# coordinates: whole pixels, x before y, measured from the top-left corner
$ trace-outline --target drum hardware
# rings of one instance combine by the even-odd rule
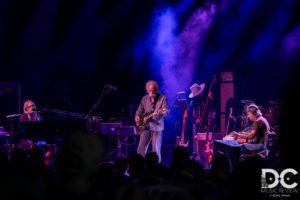
[[[271,105],[284,105],[284,103],[283,102],[275,101],[269,101],[268,103]]]
[[[278,128],[279,126],[279,122],[282,108],[280,107],[284,104],[283,102],[275,101],[269,101],[270,106],[267,108],[266,112],[265,117],[269,123],[272,129],[274,130]]]
[[[240,103],[247,104],[255,104],[255,102],[251,100],[240,100]]]

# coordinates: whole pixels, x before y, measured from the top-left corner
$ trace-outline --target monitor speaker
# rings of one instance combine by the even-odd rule
[[[5,117],[8,115],[14,114],[18,114],[22,112],[20,104],[21,100],[21,87],[19,83],[0,83],[0,126],[3,126],[6,132],[10,132],[11,127],[9,126],[11,125],[9,119]]]

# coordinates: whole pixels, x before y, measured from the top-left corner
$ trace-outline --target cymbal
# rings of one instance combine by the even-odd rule
[[[283,102],[275,101],[269,101],[268,103],[272,105],[283,105],[284,103]]]
[[[256,102],[249,100],[248,100],[240,100],[241,103],[246,104],[252,104]]]

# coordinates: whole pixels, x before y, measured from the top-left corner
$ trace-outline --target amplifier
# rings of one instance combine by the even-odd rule
[[[234,140],[215,140],[214,142],[213,153],[213,157],[215,157],[219,155],[225,155],[228,159],[231,172],[234,167],[239,161],[241,152],[241,146],[243,145],[238,143]]]
[[[10,115],[21,113],[21,103],[20,105],[21,99],[21,85],[18,83],[6,83],[0,82],[0,126],[3,126],[7,132],[9,132],[14,135],[13,131],[16,132],[19,126],[18,121],[19,123],[18,117],[10,118],[10,120],[5,116]]]
[[[204,153],[206,141],[206,137],[207,133],[196,133],[198,134],[194,135],[194,140],[192,141],[194,141],[196,145],[195,148],[197,152],[198,155],[203,155]],[[209,132],[208,137],[208,139],[214,141],[214,140],[218,140],[222,139],[222,137],[221,133],[215,133]]]

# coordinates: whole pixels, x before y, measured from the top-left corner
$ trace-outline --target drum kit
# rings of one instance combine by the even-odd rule
[[[283,102],[275,101],[270,101],[268,102],[270,106],[267,108],[266,113],[264,116],[268,121],[271,127],[276,131],[279,127],[280,117],[282,113],[282,107],[284,104]]]

